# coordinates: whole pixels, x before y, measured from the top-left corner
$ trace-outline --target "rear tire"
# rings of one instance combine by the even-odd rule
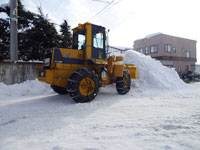
[[[97,95],[99,89],[98,78],[94,71],[89,70],[86,68],[82,68],[82,69],[75,71],[68,80],[68,90],[69,94],[75,102],[79,103],[83,103],[92,101]]]
[[[54,91],[55,92],[59,94],[67,94],[68,93],[66,88],[60,87],[53,85],[51,85],[51,87]]]
[[[129,92],[131,85],[131,81],[130,74],[128,70],[124,70],[123,75],[123,77],[117,77],[116,80],[116,89],[118,93],[119,94],[123,95]]]

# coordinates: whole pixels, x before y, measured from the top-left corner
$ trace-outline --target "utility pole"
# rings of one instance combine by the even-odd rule
[[[17,28],[18,21],[17,17],[18,15],[17,4],[17,0],[10,0],[10,60],[13,62],[18,60],[18,43]]]
[[[64,48],[68,48],[68,23],[65,19],[64,21],[65,25],[64,23],[65,27],[64,36],[64,43],[63,44]]]

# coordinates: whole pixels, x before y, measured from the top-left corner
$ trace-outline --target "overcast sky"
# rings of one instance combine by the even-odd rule
[[[110,45],[117,46],[132,47],[134,40],[142,38],[150,34],[159,32],[170,35],[192,39],[200,42],[200,7],[200,0],[114,0],[119,3],[110,6],[101,14],[90,20],[95,14],[108,5],[108,3],[97,2],[96,0],[22,0],[22,2],[28,10],[35,12],[37,11],[37,6],[41,5],[45,14],[48,14],[48,17],[55,23],[59,24],[64,20],[62,19],[67,19],[72,28],[77,26],[79,22],[80,23],[90,22],[96,24],[104,26],[108,29],[110,29],[109,38]],[[199,42],[197,42],[198,63],[200,63],[200,54],[199,50],[200,46]],[[7,2],[9,0],[1,0],[0,4]],[[111,2],[113,0],[106,0]],[[105,0],[99,0],[102,1],[107,1]]]

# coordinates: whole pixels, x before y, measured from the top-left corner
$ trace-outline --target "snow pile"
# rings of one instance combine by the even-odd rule
[[[131,50],[130,50],[125,53],[124,63],[129,64],[134,64],[137,66],[138,70],[139,79],[133,81],[135,86],[141,89],[142,90],[148,90],[154,88],[152,89],[167,90],[180,89],[186,86],[186,84],[180,79],[178,74],[177,73],[174,68],[169,68],[164,66],[158,61],[154,59],[149,56],[145,56],[144,54]]]
[[[52,91],[49,85],[45,83],[41,82],[37,80],[30,80],[23,82],[23,83],[11,85],[6,85],[2,83],[0,83],[0,99],[8,97],[13,97],[30,96],[37,96],[41,95],[50,94]]]

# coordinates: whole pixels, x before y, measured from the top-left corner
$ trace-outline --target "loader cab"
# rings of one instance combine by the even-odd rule
[[[95,24],[86,23],[84,24],[79,24],[79,26],[78,27],[73,29],[73,44],[72,48],[78,50],[83,50],[85,60],[86,59],[90,59],[94,62],[101,62],[106,59],[106,39],[105,28],[101,26],[93,25]]]

